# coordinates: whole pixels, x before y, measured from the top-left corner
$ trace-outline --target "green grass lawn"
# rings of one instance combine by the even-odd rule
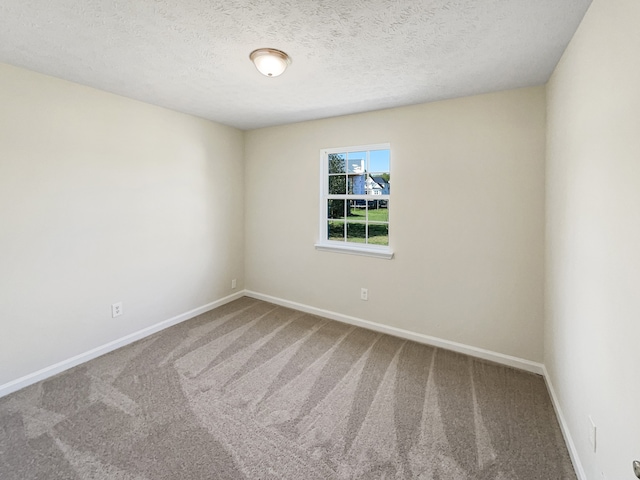
[[[384,208],[379,209],[369,209],[368,212],[369,217],[369,221],[378,222],[388,222],[388,209]],[[365,220],[366,210],[365,208],[352,208],[349,216],[349,220]]]
[[[349,221],[347,224],[347,241],[355,243],[366,243],[380,245],[388,245],[388,224],[369,224],[369,237],[367,243],[366,232],[366,223],[354,222]],[[344,222],[340,221],[330,220],[328,226],[328,232],[329,240],[344,241]],[[364,214],[360,217],[364,221]],[[349,220],[355,219],[352,215]]]

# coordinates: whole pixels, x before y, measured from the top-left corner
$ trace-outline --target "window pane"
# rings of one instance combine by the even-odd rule
[[[350,220],[357,220],[366,221],[366,200],[350,200],[350,207],[347,213]]]
[[[342,221],[338,221],[332,220],[328,222],[328,240],[341,241],[345,241],[345,223]]]
[[[343,153],[339,154],[328,154],[329,166],[329,174],[343,173],[347,172],[346,171],[346,154]]]
[[[366,180],[366,194],[371,195],[389,195],[390,191],[390,177],[389,173],[371,173]]]
[[[347,241],[351,242],[362,243],[366,243],[366,223],[347,222]]]
[[[369,234],[368,243],[371,244],[383,245],[388,246],[388,224],[369,224],[368,226]]]
[[[362,195],[366,193],[366,179],[367,179],[366,175],[362,175],[350,174],[348,177],[349,184],[348,192],[349,194]]]
[[[352,174],[365,174],[366,170],[366,152],[349,152],[347,160],[348,168],[347,173]]]
[[[342,175],[329,176],[329,194],[346,194],[346,176]]]
[[[371,222],[389,222],[388,209],[388,201],[384,200],[368,200],[368,213],[367,220]]]
[[[345,215],[345,206],[346,200],[333,200],[329,199],[328,202],[328,208],[327,210],[328,214],[328,218],[333,219],[344,219]]]
[[[386,149],[387,150],[376,150],[370,151],[370,160],[369,171],[379,173],[386,173],[390,172],[390,150]]]

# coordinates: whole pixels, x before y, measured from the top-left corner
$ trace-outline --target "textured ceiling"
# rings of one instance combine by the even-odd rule
[[[0,62],[8,63],[244,129],[248,129],[541,84],[546,82],[592,0],[207,0],[1,0],[0,5]],[[275,78],[262,77],[248,59],[249,52],[264,46],[286,51],[294,62],[282,76]]]

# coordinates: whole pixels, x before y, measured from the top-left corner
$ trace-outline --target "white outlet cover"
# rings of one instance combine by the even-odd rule
[[[112,318],[115,318],[123,314],[123,303],[121,302],[117,302],[119,303],[112,304]]]
[[[589,441],[593,449],[594,453],[596,452],[597,444],[597,429],[595,424],[591,416],[588,417],[589,423]]]

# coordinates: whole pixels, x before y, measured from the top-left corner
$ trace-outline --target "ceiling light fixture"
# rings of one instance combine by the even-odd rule
[[[268,48],[262,48],[253,51],[249,56],[260,73],[269,77],[276,77],[282,74],[291,63],[291,59],[286,53],[276,49]]]

